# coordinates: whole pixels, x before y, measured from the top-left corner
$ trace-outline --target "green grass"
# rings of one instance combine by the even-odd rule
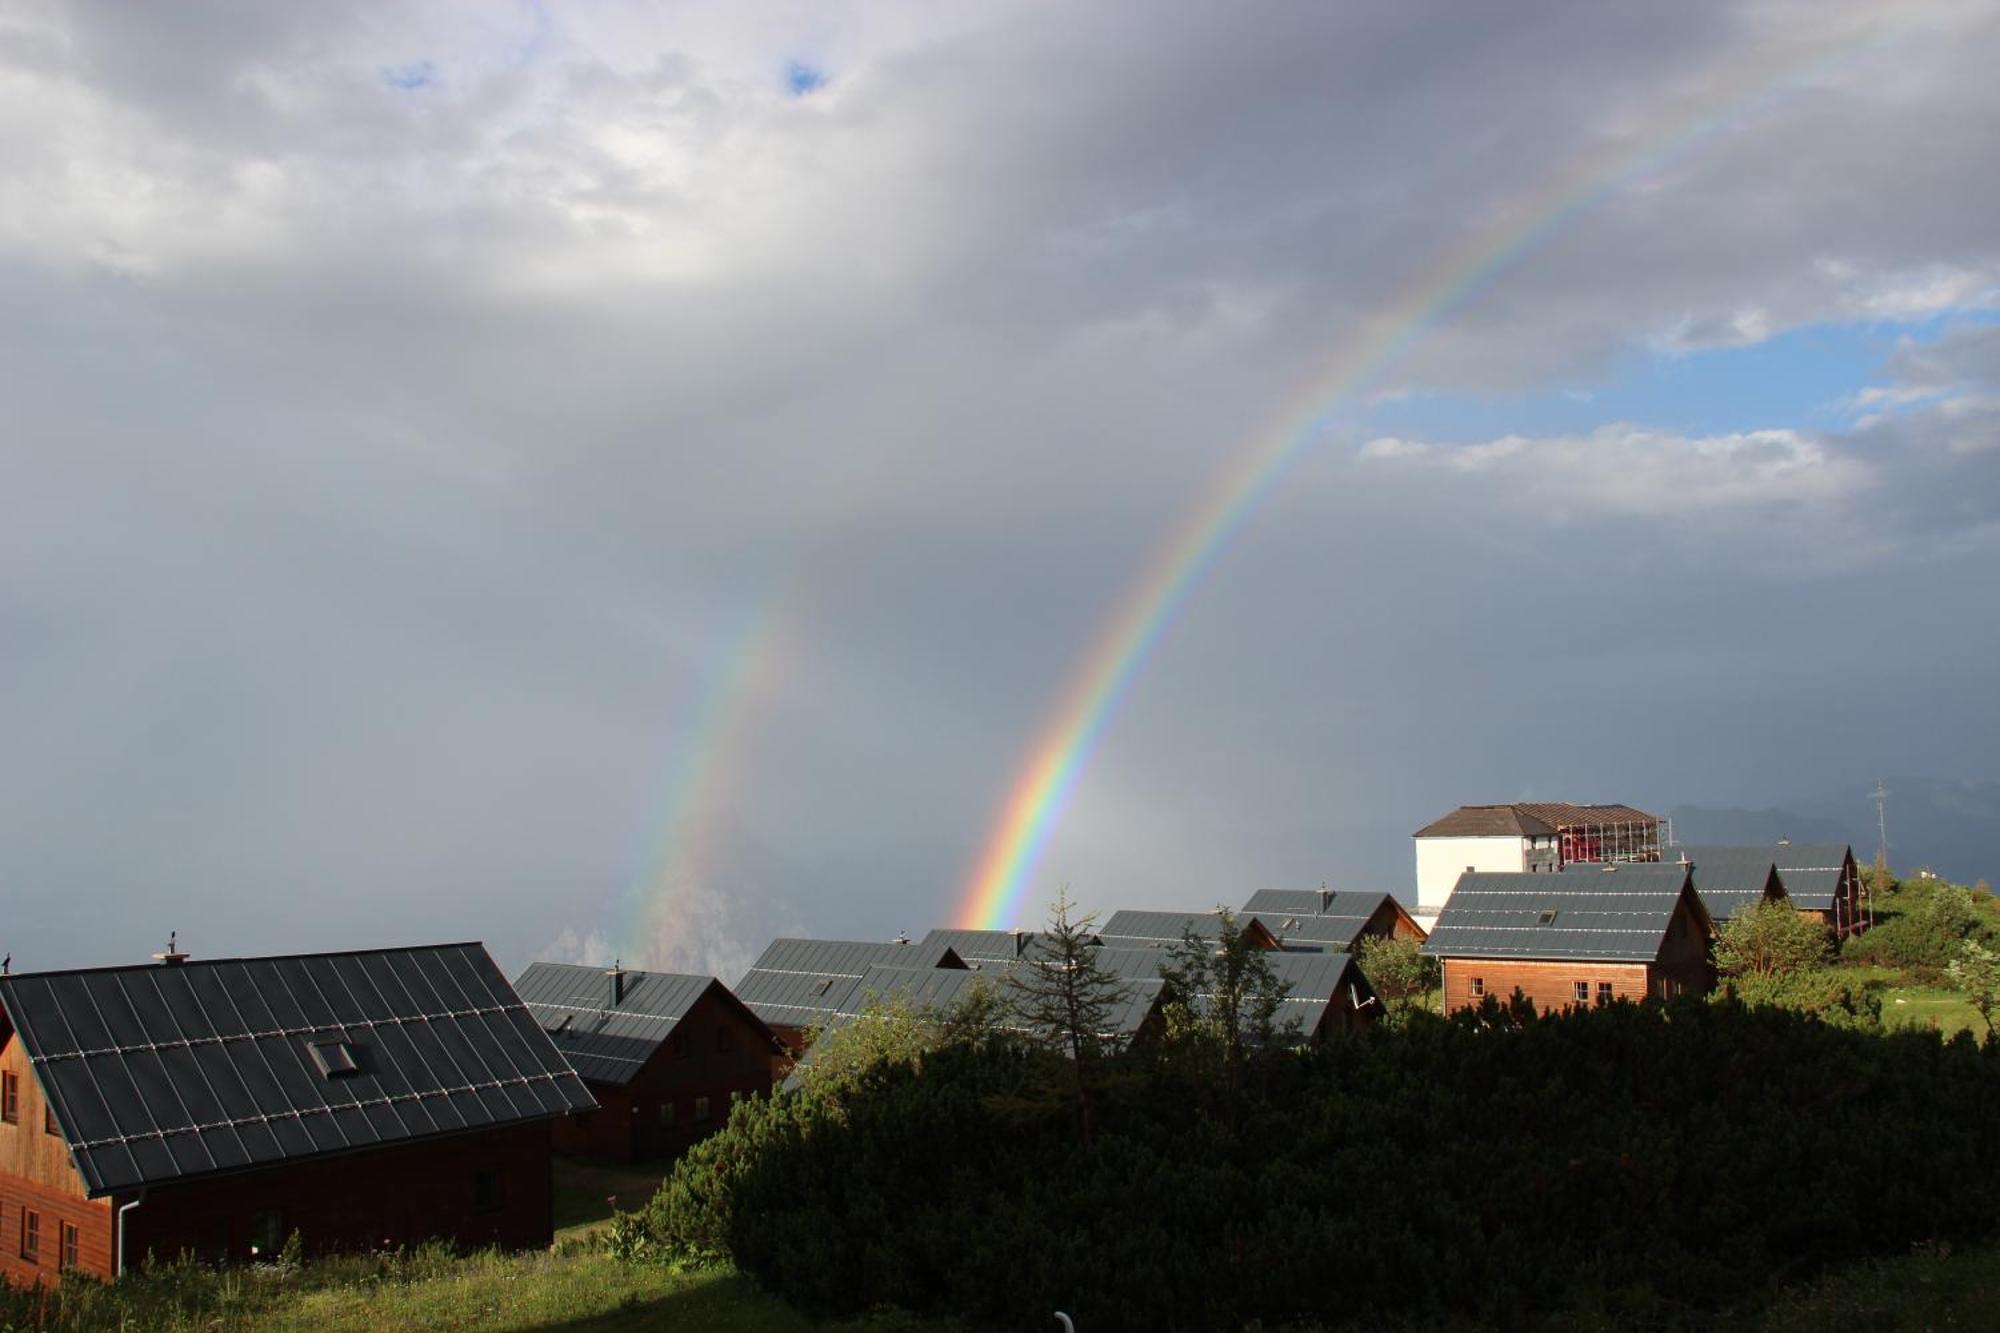
[[[1934,1026],[1947,1036],[1961,1030],[1969,1030],[1980,1036],[1984,1031],[1984,1024],[1964,993],[1953,989],[1901,986],[1883,991],[1882,1021],[1886,1029],[1916,1028],[1926,1029]]]
[[[602,1229],[610,1220],[614,1198],[617,1207],[631,1212],[649,1201],[672,1166],[672,1160],[627,1165],[590,1163],[557,1157],[553,1167],[553,1220],[556,1241],[583,1240]]]
[[[1755,1325],[1776,1333],[1815,1333],[1829,1329],[1865,1329],[1890,1333],[1950,1329],[1987,1330],[2000,1328],[2000,1245],[1992,1244],[1956,1251],[1947,1246],[1923,1247],[1907,1256],[1851,1265],[1805,1286],[1787,1291]]]
[[[163,1333],[375,1333],[386,1328],[460,1331],[660,1329],[880,1333],[954,1329],[955,1325],[890,1313],[840,1323],[814,1323],[725,1267],[686,1271],[659,1266],[622,1264],[600,1248],[573,1246],[515,1255],[486,1252],[461,1257],[437,1246],[402,1255],[358,1256],[312,1263],[295,1272],[171,1266],[111,1289],[80,1284],[47,1294],[0,1292],[0,1330],[45,1329],[68,1333],[135,1330]]]

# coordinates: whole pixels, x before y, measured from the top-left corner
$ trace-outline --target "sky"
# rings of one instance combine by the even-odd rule
[[[0,12],[0,937],[18,968],[138,962],[173,930],[198,957],[480,938],[509,969],[540,956],[736,974],[774,933],[872,939],[954,923],[1094,651],[1190,522],[1259,456],[1283,454],[1267,485],[1217,533],[1103,712],[1019,872],[1019,925],[1064,887],[1086,909],[1213,906],[1273,885],[1411,889],[1410,831],[1459,803],[1528,799],[1757,806],[1901,774],[2000,779],[2000,595],[2000,82],[2000,15],[1987,3],[1532,4],[986,5],[17,3]]]

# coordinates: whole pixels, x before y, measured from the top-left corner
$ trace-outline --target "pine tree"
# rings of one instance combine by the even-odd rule
[[[1095,914],[1074,918],[1065,885],[1052,908],[1047,929],[1030,940],[1019,964],[1010,971],[1004,1005],[1030,1038],[1067,1056],[1073,1069],[1073,1094],[1082,1140],[1088,1144],[1092,1134],[1092,1096],[1096,1071],[1113,1018],[1129,999],[1124,983],[1098,966],[1093,931]]]

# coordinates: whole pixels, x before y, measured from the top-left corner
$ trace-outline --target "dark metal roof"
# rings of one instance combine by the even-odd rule
[[[1100,930],[1099,938],[1105,945],[1119,947],[1170,946],[1180,942],[1189,931],[1198,939],[1219,939],[1221,931],[1221,916],[1217,913],[1194,913],[1138,910],[1122,910],[1113,913]],[[1237,929],[1269,932],[1255,918],[1238,915]]]
[[[624,973],[622,999],[613,1004],[610,978],[603,968],[536,961],[514,982],[517,993],[574,1069],[587,1080],[621,1086],[629,1083],[674,1031],[691,1007],[713,989],[723,1004],[740,1010],[761,1029],[763,1024],[714,977],[629,970]]]
[[[1609,866],[1586,866],[1556,874],[1469,872],[1462,874],[1423,950],[1433,956],[1452,958],[1587,959],[1649,961],[1658,956],[1683,891],[1690,893],[1688,867],[1670,863],[1615,863]]]
[[[1784,891],[1769,849],[1740,849],[1685,846],[1665,849],[1666,864],[1673,864],[1685,857],[1692,873],[1692,882],[1710,916],[1719,925],[1773,893],[1782,895]]]
[[[1372,919],[1393,897],[1387,893],[1349,891],[1330,894],[1325,899],[1316,891],[1261,890],[1243,908],[1287,948],[1329,946],[1348,951]],[[1310,907],[1297,905],[1310,899]]]
[[[345,953],[205,961],[0,977],[0,1006],[22,1041],[90,1196],[538,1120],[595,1107],[595,1101],[478,943]],[[314,1047],[343,1048],[356,1067],[346,1073],[338,1048],[315,1060]]]
[[[763,1021],[774,1026],[800,1028],[822,1023],[832,1014],[839,1013],[862,976],[874,966],[963,969],[965,964],[955,952],[945,945],[816,940],[790,938],[773,941],[734,988],[735,995]]]
[[[903,1001],[917,1008],[944,1011],[949,1009],[974,985],[998,985],[1004,977],[1004,972],[933,968],[904,968],[878,965],[869,969],[848,992],[839,1009],[844,1016],[861,1013],[872,1003]]]
[[[969,929],[934,929],[926,934],[917,946],[925,949],[948,948],[968,966],[1011,962],[1043,936],[1043,932]],[[1095,935],[1086,937],[1093,943],[1096,939]]]
[[[1781,886],[1796,907],[1805,910],[1832,911],[1840,891],[1843,872],[1852,851],[1846,844],[1815,844],[1779,843],[1743,846],[1690,845],[1665,848],[1662,855],[1676,859],[1683,854],[1701,868],[1754,866],[1766,863],[1776,865]]]

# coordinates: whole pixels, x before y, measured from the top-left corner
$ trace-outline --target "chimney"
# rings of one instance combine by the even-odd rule
[[[605,973],[609,984],[609,995],[610,1007],[618,1007],[624,998],[626,973],[622,966],[622,961],[615,960],[613,967]]]
[[[1024,956],[1029,938],[1029,933],[1019,928],[1014,928],[1010,931],[1014,948],[1014,952],[1017,958]]]
[[[174,966],[187,962],[190,955],[177,949],[177,932],[171,931],[165,950],[151,955],[154,960],[164,966]]]
[[[1320,912],[1325,913],[1329,911],[1335,895],[1327,886],[1324,880],[1319,890]]]

